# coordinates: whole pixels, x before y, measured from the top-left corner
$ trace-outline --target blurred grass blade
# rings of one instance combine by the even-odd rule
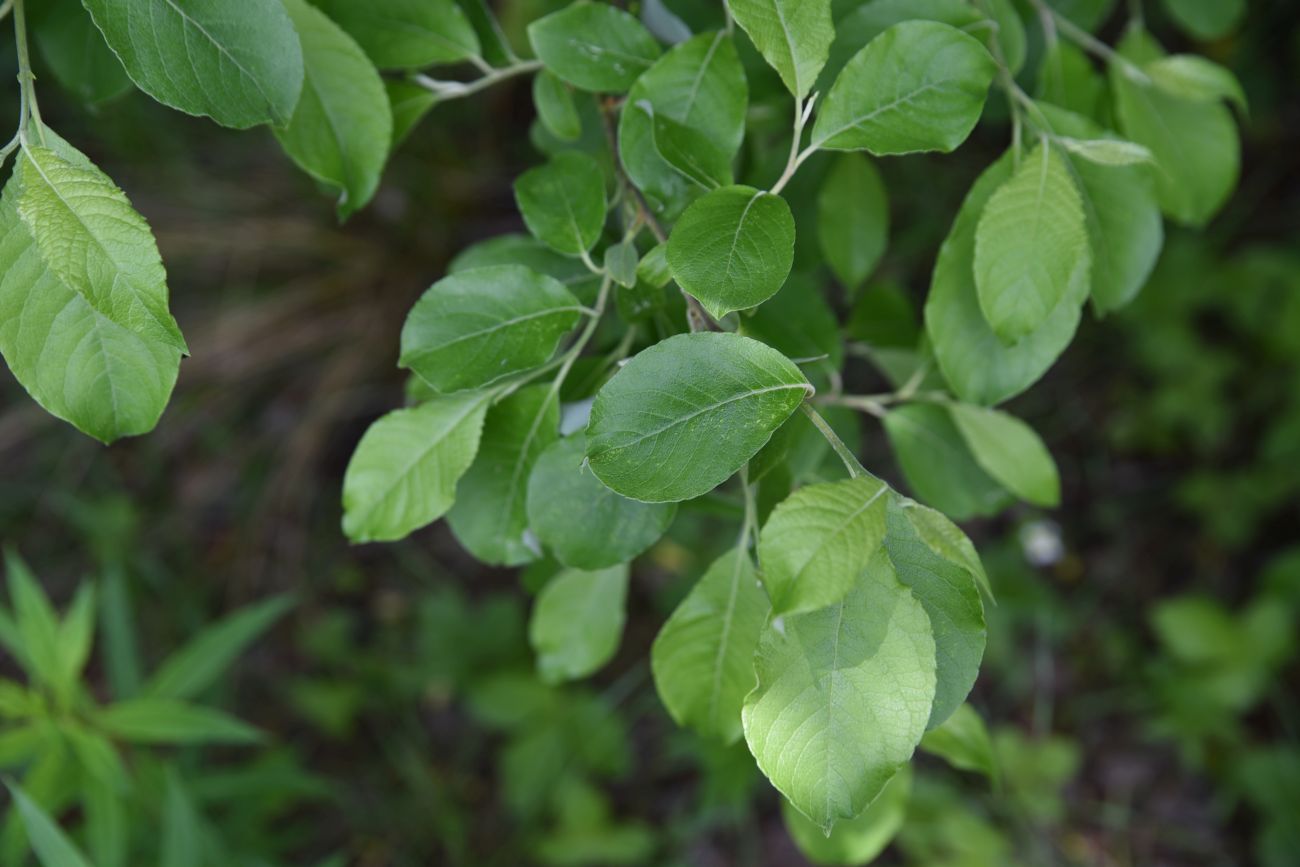
[[[11,782],[8,784],[28,835],[30,843],[43,867],[92,867],[89,861],[73,844],[43,809],[28,797],[21,787]]]
[[[18,638],[24,651],[28,673],[33,679],[62,692],[58,620],[51,604],[28,568],[15,551],[7,550],[5,554],[9,591],[15,614]]]
[[[293,597],[281,595],[241,610],[199,633],[191,642],[168,658],[143,688],[142,694],[155,697],[180,699],[190,698],[200,693],[218,679],[234,659],[264,632],[294,604]]]
[[[136,633],[129,587],[125,573],[120,564],[112,564],[107,568],[100,600],[100,613],[105,667],[113,695],[119,699],[133,698],[139,691],[142,678],[139,648],[136,641]]]
[[[203,849],[201,819],[177,772],[172,768],[168,768],[166,793],[163,805],[161,855],[158,867],[198,867],[203,861]]]
[[[262,736],[258,730],[223,712],[175,700],[158,698],[139,698],[112,705],[99,712],[96,721],[102,729],[112,735],[134,743],[153,744],[230,743],[246,743],[260,740]]]
[[[85,582],[80,587],[59,629],[58,639],[61,664],[60,682],[69,685],[76,683],[80,678],[89,657],[94,636],[94,619],[96,592],[94,583]]]

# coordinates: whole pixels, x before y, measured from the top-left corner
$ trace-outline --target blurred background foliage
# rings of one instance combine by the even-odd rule
[[[618,657],[587,684],[553,689],[537,680],[525,630],[531,595],[549,576],[545,563],[520,573],[478,566],[440,525],[398,545],[348,547],[338,528],[341,471],[365,425],[402,398],[396,339],[408,307],[464,247],[520,226],[509,185],[538,155],[529,88],[512,85],[434,108],[399,148],[375,204],[343,226],[263,130],[239,135],[169,112],[134,92],[85,108],[78,93],[44,99],[45,113],[123,185],[154,227],[170,274],[174,309],[191,342],[174,401],[154,434],[105,449],[45,415],[0,373],[0,537],[20,553],[58,609],[85,618],[72,600],[93,582],[97,638],[69,706],[105,707],[139,693],[143,678],[210,625],[279,594],[293,594],[190,698],[261,730],[259,740],[134,738],[109,730],[104,743],[131,771],[119,794],[134,820],[126,863],[241,865],[793,865],[805,863],[743,744],[721,751],[674,727],[656,697],[645,660],[656,629],[721,547],[706,509],[687,510],[634,572],[627,627]],[[1201,51],[1236,71],[1250,96],[1242,181],[1233,202],[1204,234],[1172,233],[1154,277],[1133,306],[1102,320],[1087,316],[1074,347],[1013,409],[1044,435],[1063,472],[1064,505],[1048,515],[1024,506],[970,526],[997,594],[985,666],[971,701],[992,724],[998,783],[920,757],[899,835],[880,863],[919,865],[1294,865],[1300,855],[1300,656],[1300,246],[1300,17],[1292,0],[1253,0],[1233,35],[1196,39],[1159,4],[1147,3],[1149,24],[1170,49]],[[971,143],[949,158],[910,157],[879,163],[891,199],[893,235],[877,279],[854,305],[833,289],[827,297],[859,338],[884,332],[911,346],[934,255],[969,184],[1006,139],[996,101]],[[783,159],[784,110],[769,73],[751,63],[752,122],[772,126],[744,158],[759,177]],[[0,767],[21,777],[53,750],[21,740],[12,690],[0,697]],[[866,466],[900,482],[879,429],[859,432]],[[499,7],[511,32],[558,3],[514,0]],[[71,795],[52,803],[70,828],[100,812]],[[815,210],[816,165],[789,190],[798,212]],[[0,863],[24,864],[21,834],[10,821],[0,842]],[[45,774],[76,790],[80,752]],[[22,661],[0,649],[0,677],[25,683]],[[683,0],[667,4],[689,20],[701,5]],[[816,246],[800,251],[803,271],[818,267]]]

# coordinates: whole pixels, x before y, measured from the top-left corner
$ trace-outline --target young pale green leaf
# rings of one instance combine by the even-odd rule
[[[577,151],[566,151],[557,155],[548,163],[525,172],[515,181],[515,195],[518,206],[530,231],[539,239],[560,253],[576,256],[588,252],[599,238],[605,222],[606,208],[604,175],[599,165],[592,157]]]
[[[534,103],[539,119],[550,133],[562,141],[572,142],[580,138],[582,130],[582,123],[572,92],[564,82],[548,70],[543,70],[534,77],[533,92]]]
[[[742,716],[745,738],[761,770],[801,813],[827,833],[838,820],[858,817],[911,756],[930,718],[935,686],[935,644],[928,616],[909,590],[898,581],[887,557],[876,557],[847,597],[829,608],[774,620],[762,634],[754,662],[758,684],[745,700]]]
[[[889,781],[874,801],[859,816],[837,822],[830,834],[804,816],[786,800],[782,799],[782,815],[786,828],[798,848],[812,863],[829,867],[853,867],[870,863],[880,855],[897,834],[903,824],[911,791],[912,771],[905,764]]]
[[[751,459],[812,390],[799,368],[778,352],[754,340],[732,334],[703,332],[674,336],[634,356],[597,394],[589,423],[587,453],[593,473],[612,490],[645,503],[689,500],[715,488]]]
[[[58,617],[40,585],[16,552],[7,549],[5,556],[8,589],[15,616],[17,636],[21,643],[26,670],[31,680],[56,689],[64,689],[62,654]]]
[[[1246,12],[1247,4],[1246,0],[1163,0],[1163,5],[1175,22],[1187,33],[1195,38],[1203,40],[1212,40],[1226,36],[1234,30]]]
[[[305,0],[283,0],[300,38],[305,72],[302,94],[288,124],[275,129],[275,135],[286,152],[306,173],[340,191],[338,206],[340,216],[344,218],[368,204],[377,189],[388,156],[393,128],[392,114],[384,84],[372,62],[347,33]]]
[[[981,309],[995,334],[1009,347],[1039,329],[1067,295],[1077,272],[1090,270],[1090,255],[1086,219],[1080,194],[1063,157],[1046,143],[1040,144],[988,201],[975,233],[974,278]]]
[[[997,67],[988,51],[975,38],[948,25],[931,21],[908,21],[889,28],[855,55],[845,66],[820,107],[810,140],[815,147],[843,150],[866,150],[878,155],[901,154],[931,151],[952,152],[967,138],[979,118]]]
[[[1191,101],[1208,102],[1227,100],[1237,105],[1243,112],[1248,110],[1247,99],[1239,81],[1230,70],[1198,55],[1184,54],[1162,57],[1147,64],[1143,69],[1156,87],[1171,95]]]
[[[15,783],[7,782],[9,788],[31,845],[43,867],[91,867],[90,862],[45,811]]]
[[[979,586],[989,598],[993,598],[992,588],[979,556],[973,544],[963,531],[942,513],[908,499],[900,497],[896,502],[899,509],[909,522],[919,538],[936,555],[967,570],[974,578]]]
[[[458,272],[435,283],[413,307],[402,330],[400,365],[413,371],[437,391],[448,393],[476,388],[541,365],[552,356],[560,340],[577,324],[583,310],[577,299],[557,281],[519,265],[499,265]]]
[[[715,561],[674,611],[655,639],[651,655],[652,671],[658,693],[675,722],[705,736],[731,744],[741,737],[741,710],[746,696],[755,686],[754,654],[770,608],[747,551],[734,549]]]
[[[446,517],[459,542],[479,560],[493,565],[518,566],[535,559],[539,553],[524,537],[528,528],[527,487],[532,469],[539,455],[559,437],[560,412],[557,396],[549,383],[522,388],[490,409],[486,418],[479,453],[457,489],[456,502]]]
[[[161,837],[159,867],[196,867],[204,861],[205,844],[202,836],[201,819],[190,795],[174,767],[168,767],[166,775],[166,787],[162,808]]]
[[[623,10],[603,3],[579,2],[534,22],[528,28],[529,38],[536,54],[548,70],[579,89],[597,92],[621,93],[627,91],[636,79],[659,58],[661,50],[654,38],[636,18]]]
[[[1054,460],[1039,436],[1027,424],[1015,417],[997,410],[959,403],[948,406],[952,417],[978,464],[993,478],[1018,497],[1039,506],[1054,507],[1060,503],[1060,479]]]
[[[393,411],[373,423],[362,438],[347,467],[343,485],[343,532],[354,542],[397,540],[441,517],[453,504],[458,479],[468,470],[478,450],[489,395],[479,392],[439,397],[412,408]]]
[[[118,59],[109,48],[79,0],[49,0],[34,7],[34,38],[51,71],[60,84],[88,105],[96,105],[120,96],[133,86]]]
[[[1226,201],[1236,185],[1240,169],[1240,145],[1231,112],[1223,105],[1185,99],[1168,93],[1148,83],[1134,81],[1122,66],[1112,63],[1110,76],[1114,97],[1114,111],[1124,137],[1150,149],[1159,168],[1154,174],[1157,197],[1166,216],[1184,225],[1201,226],[1208,222]],[[1120,42],[1121,55],[1143,67],[1164,57],[1159,45],[1143,31],[1135,28]]]
[[[161,103],[190,114],[207,116],[223,126],[243,129],[266,123],[287,124],[299,99],[304,75],[302,52],[294,27],[280,0],[136,0],[82,0],[100,30],[136,85]]]
[[[965,551],[950,552],[946,544],[951,537],[943,537],[944,545],[933,545],[934,538],[923,536],[924,525],[918,518],[917,507],[896,496],[891,499],[887,514],[886,551],[900,582],[909,589],[928,615],[936,647],[936,686],[927,729],[943,724],[967,697],[978,675],[986,643],[986,627],[982,600]]]
[[[995,404],[1022,392],[1042,376],[1073,338],[1081,316],[1081,306],[1090,290],[1086,272],[1079,272],[1061,303],[1040,329],[1013,346],[1005,346],[992,331],[981,311],[973,273],[976,227],[984,207],[994,191],[1011,176],[1011,159],[1009,153],[987,170],[970,190],[936,261],[925,311],[926,328],[940,369],[954,392],[965,400],[986,405]]]
[[[650,504],[628,499],[612,491],[599,481],[585,464],[586,438],[579,432],[551,445],[535,462],[528,483],[527,506],[528,526],[561,564],[574,568],[592,570],[613,566],[630,560],[646,550],[664,535],[676,514],[676,504]]]
[[[318,7],[357,41],[376,66],[387,69],[413,69],[436,64],[453,63],[478,56],[480,52],[479,40],[469,19],[453,0],[370,0],[362,4],[353,0],[313,0]]]
[[[730,0],[729,8],[736,21],[746,32],[767,61],[778,73],[787,87],[798,100],[807,96],[827,60],[835,34],[831,12],[831,0]]]
[[[1007,492],[978,465],[946,409],[935,404],[911,403],[892,410],[883,419],[884,427],[906,479],[918,498],[958,520],[994,514],[1009,503]]]
[[[676,217],[700,188],[663,159],[655,145],[654,119],[667,119],[695,131],[729,162],[736,154],[743,138],[748,96],[744,71],[732,39],[725,32],[700,34],[671,49],[634,83],[620,116],[618,140],[619,158],[631,180],[636,184],[655,213],[670,220]]]
[[[823,181],[817,204],[818,239],[821,251],[833,273],[850,294],[855,294],[878,264],[887,244],[890,224],[889,205],[882,179],[871,161],[857,154],[842,154],[835,162]]]
[[[942,758],[950,765],[960,770],[971,771],[983,774],[992,781],[997,779],[997,765],[990,736],[983,720],[970,704],[962,704],[944,724],[927,732],[920,745],[922,750]]]
[[[1063,137],[1055,140],[1069,153],[1080,157],[1098,165],[1113,167],[1119,167],[1154,163],[1154,158],[1150,151],[1144,146],[1118,139],[1099,139],[1085,140]]]
[[[870,477],[858,477],[839,482],[816,484],[799,489],[775,509],[761,531],[758,550],[764,584],[776,615],[814,610],[839,602],[852,590],[867,565],[878,552],[885,535],[885,516],[889,490],[883,482]]]
[[[259,731],[237,719],[219,711],[171,699],[157,698],[136,698],[108,706],[96,712],[94,720],[100,729],[113,736],[132,743],[148,744],[249,743],[258,741],[263,737]]]
[[[234,613],[201,631],[185,645],[166,659],[155,674],[142,686],[143,695],[159,698],[186,699],[198,695],[214,683],[232,662],[289,610],[295,602],[291,597],[280,594]]]
[[[544,682],[554,683],[586,677],[605,665],[615,654],[623,631],[629,574],[626,564],[597,571],[566,570],[548,582],[538,596],[529,625],[530,642],[537,656],[538,671]]]
[[[732,311],[755,307],[775,294],[785,282],[793,264],[795,233],[795,223],[789,206],[782,197],[745,186],[729,186],[708,193],[689,207],[674,227],[668,241],[667,255],[674,277],[683,289],[698,299],[713,316],[721,317]]]
[[[84,297],[95,311],[146,339],[186,352],[185,342],[167,307],[166,275],[154,238],[146,221],[108,177],[64,141],[51,139],[51,147],[26,147],[10,185],[17,184],[17,210],[48,268],[66,285]]]
[[[604,259],[604,268],[614,282],[625,288],[632,288],[636,286],[639,261],[639,255],[634,242],[630,240],[611,245],[606,249]]]

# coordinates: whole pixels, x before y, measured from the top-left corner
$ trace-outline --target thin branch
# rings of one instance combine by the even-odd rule
[[[472,81],[465,82],[435,79],[422,73],[415,73],[410,76],[410,80],[438,96],[440,100],[448,100],[466,97],[506,80],[538,71],[543,67],[539,61],[526,61],[499,68],[486,67],[491,71]]]

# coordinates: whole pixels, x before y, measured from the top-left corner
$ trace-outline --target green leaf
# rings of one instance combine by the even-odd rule
[[[133,743],[149,744],[250,743],[260,740],[263,736],[257,730],[237,719],[219,711],[171,699],[157,698],[136,698],[110,705],[96,712],[95,721],[101,729],[111,735]]]
[[[903,825],[911,790],[912,773],[909,766],[904,766],[890,779],[876,799],[859,816],[838,822],[828,836],[822,828],[805,817],[786,800],[782,799],[782,816],[787,830],[801,852],[814,864],[850,867],[871,863],[888,846]]]
[[[675,278],[682,289],[697,298],[712,315],[719,318],[730,312],[755,307],[775,294],[785,282],[793,264],[795,225],[789,206],[782,197],[745,186],[730,186],[708,193],[690,206],[675,225],[668,241],[668,260]]]
[[[993,595],[989,580],[976,550],[968,537],[953,522],[940,512],[910,500],[899,498],[898,506],[918,536],[934,554],[967,570],[987,596],[991,599]]]
[[[341,28],[304,0],[283,0],[300,38],[305,71],[303,91],[289,124],[275,129],[277,140],[296,164],[313,177],[340,191],[338,208],[341,219],[365,206],[375,194],[388,156],[392,134],[392,115],[383,81],[365,53]]]
[[[72,748],[72,752],[81,768],[89,779],[108,786],[119,793],[126,791],[130,784],[130,779],[121,758],[114,747],[105,736],[74,721],[60,724],[59,730]]]
[[[899,583],[886,556],[876,557],[847,597],[830,607],[773,621],[762,635],[754,663],[759,683],[746,699],[743,711],[744,734],[761,770],[800,812],[827,833],[839,819],[859,816],[907,760],[924,733],[935,691],[935,643],[927,614],[908,589]]]
[[[43,867],[91,867],[90,863],[47,813],[17,785],[11,782],[7,783],[31,845]]]
[[[91,780],[86,783],[83,804],[86,844],[97,867],[126,867],[130,834],[126,806],[120,792],[103,782]]]
[[[773,432],[793,413],[812,389],[796,366],[778,352],[750,339],[731,334],[704,332],[674,336],[647,349],[630,360],[597,394],[589,423],[587,452],[593,474],[616,492],[647,503],[687,500],[708,492],[731,476],[767,442]]]
[[[937,258],[925,311],[927,330],[941,371],[954,392],[966,401],[987,405],[995,404],[1019,394],[1040,378],[1071,341],[1080,319],[1080,307],[1090,290],[1086,273],[1079,272],[1068,293],[1041,328],[1011,347],[1002,344],[982,315],[973,275],[976,224],[990,195],[1011,175],[1011,161],[1009,153],[987,170],[971,189]]]
[[[491,408],[487,414],[478,456],[458,487],[456,502],[446,517],[457,540],[480,561],[494,565],[517,566],[535,559],[540,552],[524,538],[528,527],[527,504],[527,486],[532,469],[539,455],[559,437],[560,410],[557,395],[549,383],[520,389]]]
[[[95,584],[87,582],[81,585],[60,626],[58,640],[60,650],[61,666],[60,681],[71,684],[79,680],[90,654],[94,633],[95,601]]]
[[[942,537],[943,544],[936,546],[934,537],[925,535],[924,513],[915,505],[896,495],[890,502],[887,514],[886,551],[900,581],[909,589],[928,615],[936,648],[936,689],[927,728],[933,728],[943,723],[966,699],[978,675],[987,638],[983,604],[966,550],[950,550],[951,536]],[[978,559],[967,541],[965,546],[978,567]]]
[[[395,541],[441,517],[453,504],[457,481],[469,468],[477,452],[489,395],[480,393],[467,393],[436,398],[413,408],[393,411],[373,423],[364,435],[348,465],[343,483],[343,532],[354,542]]]
[[[1118,139],[1101,139],[1083,140],[1071,138],[1059,138],[1055,140],[1070,154],[1081,157],[1098,165],[1113,167],[1119,167],[1154,163],[1154,158],[1150,151],[1143,146]]]
[[[655,145],[654,119],[665,119],[692,129],[730,162],[737,152],[743,139],[748,97],[745,76],[734,42],[725,32],[700,34],[672,48],[634,83],[621,114],[618,133],[619,158],[631,180],[642,192],[653,212],[667,219],[675,218],[700,189],[665,161]]]
[[[437,64],[453,63],[478,56],[480,52],[479,40],[469,19],[453,0],[369,0],[365,4],[352,0],[314,0],[315,5],[355,39],[377,66],[387,69],[412,69]]]
[[[448,273],[454,275],[479,268],[500,265],[520,265],[550,277],[560,282],[580,299],[594,301],[598,293],[599,279],[581,261],[561,255],[531,236],[520,234],[506,234],[475,244],[458,254],[448,266]]]
[[[1134,298],[1146,282],[1158,258],[1164,239],[1163,224],[1150,170],[1145,166],[1105,165],[1095,159],[1096,150],[1084,155],[1067,143],[1074,142],[1089,146],[1121,145],[1136,148],[1140,146],[1103,137],[1105,133],[1085,118],[1043,104],[1039,109],[1056,131],[1073,137],[1064,141],[1071,154],[1070,163],[1084,206],[1092,251],[1091,290],[1094,306],[1102,313],[1124,306]]]
[[[831,13],[831,0],[730,0],[729,7],[736,21],[746,32],[767,61],[777,72],[792,94],[800,101],[807,96],[827,60],[835,34]]]
[[[57,150],[38,146],[25,148],[19,165],[17,210],[47,265],[61,281],[84,297],[96,311],[145,338],[185,351],[185,342],[167,307],[167,292],[165,272],[150,227],[110,179],[64,142],[56,143]]]
[[[1156,194],[1164,214],[1183,225],[1202,226],[1218,212],[1235,188],[1240,170],[1240,145],[1231,113],[1224,105],[1189,100],[1171,95],[1153,85],[1132,80],[1124,68],[1113,63],[1110,76],[1119,128],[1125,137],[1150,149],[1160,170],[1155,173]],[[1141,29],[1132,29],[1120,44],[1121,55],[1142,67],[1164,57],[1159,45]]]
[[[1064,159],[1047,143],[1040,144],[987,202],[976,230],[974,265],[976,286],[981,309],[994,332],[1008,346],[1039,329],[1063,300],[1080,270],[1086,274],[1092,265],[1082,200]]]
[[[8,550],[5,554],[9,595],[15,616],[17,629],[24,655],[28,676],[34,681],[64,692],[69,685],[65,679],[58,618],[46,595],[26,565],[14,551]]]
[[[599,238],[605,222],[606,208],[604,175],[599,165],[592,157],[577,151],[566,151],[557,155],[548,164],[530,169],[515,181],[515,194],[518,205],[530,232],[553,249],[567,255],[579,255],[590,250]]]
[[[970,32],[980,33],[979,26],[986,17],[967,0],[871,0],[858,5],[842,17],[837,16],[835,41],[832,46],[830,58],[819,82],[819,90],[826,91],[850,58],[887,29],[902,22],[920,19],[939,22]]]
[[[837,319],[825,298],[819,285],[802,275],[794,274],[779,292],[740,322],[740,334],[758,339],[802,365],[809,366],[828,383],[839,371],[844,362],[844,348]]]
[[[1240,83],[1232,72],[1224,67],[1198,55],[1185,54],[1159,58],[1147,64],[1144,69],[1156,87],[1174,96],[1191,101],[1204,102],[1215,102],[1225,99],[1235,104],[1244,112],[1248,110],[1247,100]]]
[[[537,459],[528,482],[527,506],[528,526],[561,564],[569,567],[592,570],[609,567],[632,559],[646,550],[664,535],[676,514],[676,504],[647,504],[628,499],[610,490],[593,475],[585,460],[586,438],[580,432],[552,444]]]
[[[734,182],[730,154],[720,148],[705,134],[665,116],[652,117],[654,147],[663,160],[692,184],[706,191],[730,185]],[[644,103],[638,108],[652,112],[652,105]]]
[[[548,582],[538,596],[529,625],[529,638],[535,652],[540,677],[549,684],[586,677],[605,665],[615,654],[623,631],[629,572],[625,564],[598,571],[566,570]]]
[[[838,603],[850,592],[884,541],[888,486],[875,478],[857,477],[843,481],[811,485],[797,491],[775,509],[762,530],[757,547],[765,585],[776,615],[807,611]]]
[[[551,72],[579,89],[597,92],[623,93],[660,55],[660,47],[653,37],[635,17],[620,9],[601,3],[579,2],[534,22],[528,27],[528,34],[536,55]]]
[[[582,130],[581,118],[578,112],[572,92],[564,82],[548,70],[543,70],[534,77],[533,92],[534,104],[540,120],[551,134],[563,141],[575,141],[580,138]]]
[[[413,371],[437,391],[449,393],[483,386],[539,366],[551,358],[561,339],[576,325],[584,308],[560,282],[521,266],[503,265],[461,271],[435,283],[413,307],[402,330],[400,365]]]
[[[971,771],[983,774],[991,781],[996,781],[998,775],[996,760],[989,734],[982,718],[969,704],[962,704],[944,724],[927,732],[920,745],[921,749],[942,758],[952,766],[960,770]]]
[[[1013,0],[980,0],[979,5],[993,23],[991,35],[996,41],[1005,62],[1013,75],[1018,74],[1025,63],[1027,52],[1027,40],[1024,24]]]
[[[166,776],[166,788],[162,807],[160,867],[196,867],[204,861],[205,844],[202,838],[201,819],[187,790],[174,768],[168,768]]]
[[[929,151],[952,152],[966,139],[979,118],[997,67],[988,51],[973,37],[946,24],[928,21],[908,21],[889,28],[855,55],[842,70],[820,108],[811,136],[813,147],[843,150],[867,150],[876,155],[904,154]]]
[[[425,116],[439,101],[438,96],[426,88],[409,80],[388,78],[383,80],[392,115],[392,149],[396,150]]]
[[[1246,12],[1247,5],[1246,0],[1163,0],[1164,7],[1180,28],[1193,37],[1203,40],[1212,40],[1228,35],[1236,28]]]
[[[636,287],[639,256],[635,244],[631,240],[611,245],[606,249],[604,259],[604,268],[614,282],[625,288],[632,288]]]
[[[1039,436],[1020,419],[997,410],[957,403],[949,405],[951,415],[977,462],[990,476],[1018,497],[1036,505],[1053,508],[1060,503],[1060,479],[1054,460]]]
[[[189,114],[208,116],[221,125],[241,129],[266,123],[283,124],[289,121],[297,104],[304,77],[302,53],[293,25],[279,0],[102,0],[82,0],[100,30],[136,85],[159,102]]]
[[[641,258],[637,268],[637,276],[638,280],[660,289],[668,285],[672,280],[671,270],[667,260],[667,244],[665,242],[656,245]]]
[[[195,697],[213,684],[238,656],[263,634],[293,606],[294,598],[281,594],[240,610],[201,631],[185,645],[166,659],[155,674],[144,684],[142,691],[144,695],[159,698],[185,699]]]
[[[818,239],[823,256],[840,283],[852,294],[864,283],[879,262],[886,249],[890,224],[889,205],[883,183],[877,170],[870,160],[855,154],[845,154],[838,157],[823,181],[818,199]]]
[[[1037,95],[1040,99],[1089,118],[1099,119],[1108,101],[1108,95],[1105,80],[1094,67],[1092,61],[1082,49],[1064,40],[1058,40],[1045,54],[1040,67]]]
[[[884,417],[883,424],[906,479],[918,498],[957,520],[994,514],[1008,504],[1007,492],[978,465],[944,406],[914,402],[892,410]]]
[[[674,721],[705,736],[731,744],[741,737],[741,710],[746,696],[756,685],[753,661],[758,641],[766,623],[769,610],[768,600],[758,581],[748,551],[735,548],[714,562],[673,612],[656,637],[650,656],[656,689]]]
[[[110,49],[79,0],[48,0],[33,9],[35,21],[33,36],[52,73],[62,86],[88,105],[96,105],[120,96],[132,87],[131,81],[117,58]]]

